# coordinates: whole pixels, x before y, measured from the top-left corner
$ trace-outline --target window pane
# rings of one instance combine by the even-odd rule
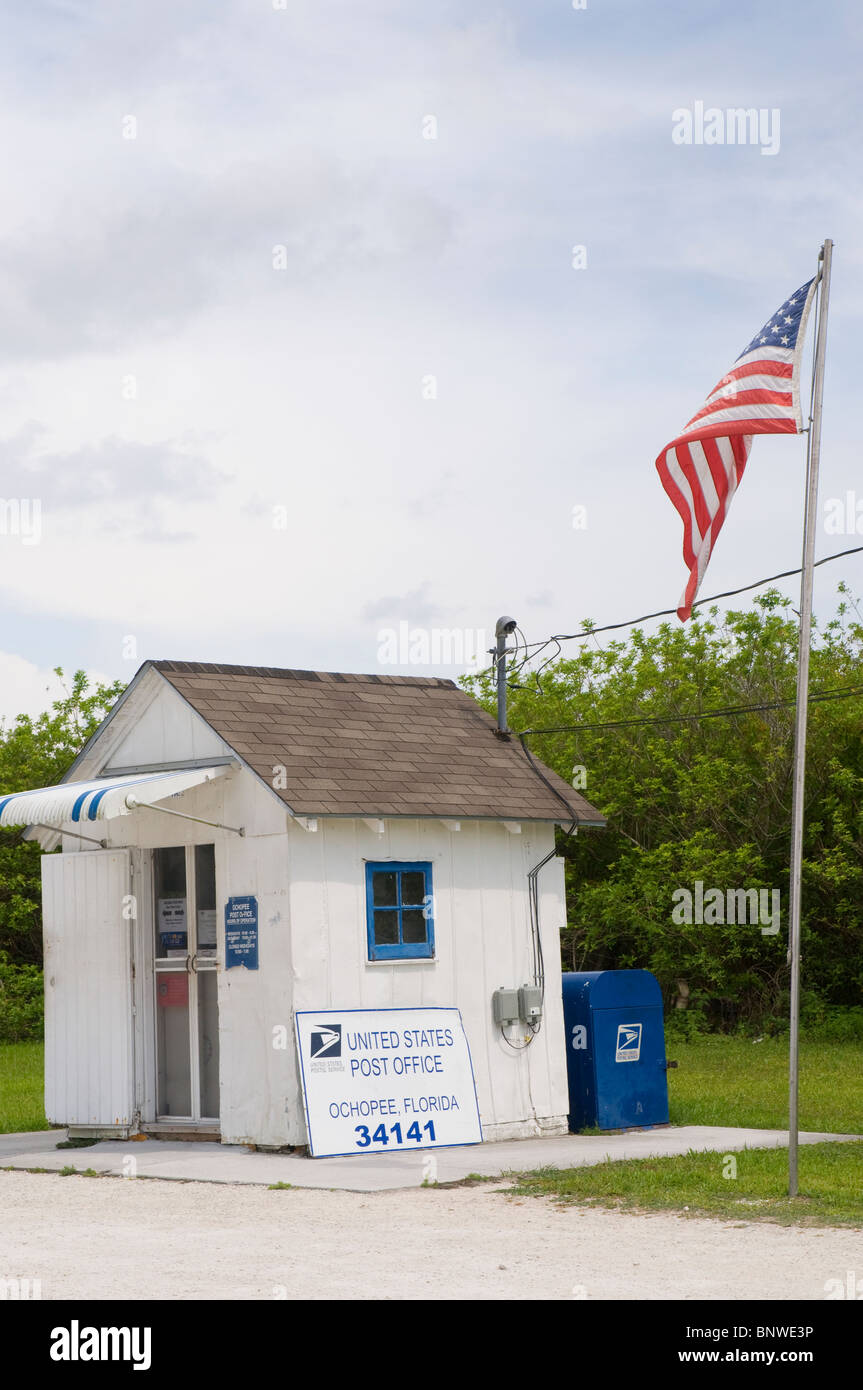
[[[374,937],[375,945],[393,945],[398,944],[398,911],[380,911],[376,910],[374,914]]]
[[[186,889],[185,849],[181,846],[156,849],[153,854],[155,887],[155,953],[157,957],[185,956],[187,952]]]
[[[196,926],[197,930],[196,947],[198,954],[213,956],[216,952],[216,894],[214,845],[205,845],[195,846],[195,888],[197,921]]]
[[[425,943],[427,939],[427,923],[421,909],[404,909],[402,915],[402,939],[405,944],[414,944]]]
[[[219,1048],[218,1025],[217,974],[215,970],[207,969],[200,972],[197,976],[200,1085],[200,1112],[202,1117],[219,1118]]]
[[[375,906],[392,907],[397,906],[397,874],[393,871],[375,871],[373,875],[373,901]]]
[[[191,1117],[191,1068],[189,1026],[189,976],[183,968],[180,972],[167,970],[156,974],[156,1031],[158,1064],[157,1079],[157,1115]]]
[[[425,895],[425,875],[421,872],[407,871],[402,874],[402,904],[422,905]]]

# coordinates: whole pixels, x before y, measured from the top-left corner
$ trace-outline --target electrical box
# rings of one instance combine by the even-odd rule
[[[518,1007],[520,1019],[528,1024],[538,1024],[542,1018],[543,1000],[541,986],[524,984],[518,991]]]
[[[519,1019],[519,990],[502,987],[494,991],[492,998],[493,1008],[493,1016],[495,1023],[502,1026],[517,1023]]]

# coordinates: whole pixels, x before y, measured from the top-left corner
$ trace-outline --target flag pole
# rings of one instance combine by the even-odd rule
[[[817,520],[817,504],[823,391],[829,294],[833,243],[825,238],[820,255],[820,297],[815,348],[812,404],[807,451],[807,475],[799,631],[793,776],[788,959],[790,966],[789,1116],[788,1181],[789,1197],[796,1197],[798,1192],[798,1129],[801,891],[807,717],[814,560]]]

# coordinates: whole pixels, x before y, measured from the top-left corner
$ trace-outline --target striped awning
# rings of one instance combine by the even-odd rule
[[[43,825],[59,829],[67,824],[100,821],[127,814],[150,803],[158,803],[229,772],[227,765],[159,771],[104,778],[83,782],[73,782],[0,796],[0,826]]]

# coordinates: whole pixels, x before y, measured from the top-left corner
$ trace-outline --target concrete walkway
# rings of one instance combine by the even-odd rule
[[[262,1153],[240,1146],[163,1140],[105,1141],[81,1149],[57,1149],[56,1144],[66,1138],[65,1130],[0,1135],[0,1168],[61,1170],[66,1165],[113,1175],[204,1182],[266,1185],[281,1182],[298,1187],[367,1192],[415,1188],[426,1182],[452,1183],[475,1173],[493,1177],[545,1167],[569,1167],[597,1164],[606,1159],[634,1159],[699,1151],[730,1152],[747,1148],[787,1147],[788,1134],[784,1131],[705,1126],[687,1126],[596,1136],[567,1135],[457,1147],[313,1159],[294,1153]],[[801,1144],[852,1139],[863,1140],[863,1136],[808,1133],[799,1135]]]

